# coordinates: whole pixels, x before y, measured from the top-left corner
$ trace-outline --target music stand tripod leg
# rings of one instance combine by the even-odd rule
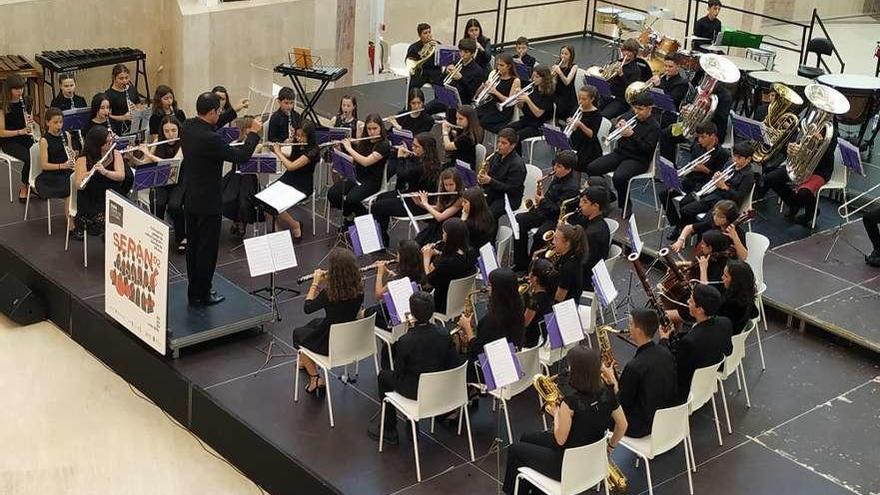
[[[269,302],[273,312],[276,321],[282,320],[278,304],[278,294],[289,293],[294,297],[301,295],[301,291],[291,288],[283,286],[278,286],[275,279],[276,275],[274,271],[269,274],[269,286],[252,291],[251,294],[261,298]],[[271,225],[268,233],[275,233],[275,225],[278,213],[274,211],[269,211],[271,218]],[[261,295],[263,292],[267,292],[268,296]]]

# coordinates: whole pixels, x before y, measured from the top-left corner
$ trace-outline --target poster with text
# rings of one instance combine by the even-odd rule
[[[162,355],[166,354],[169,225],[142,210],[122,196],[112,191],[107,191],[105,203],[105,312]]]

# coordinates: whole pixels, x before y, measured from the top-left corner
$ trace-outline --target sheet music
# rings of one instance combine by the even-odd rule
[[[285,231],[244,239],[244,246],[250,274],[253,277],[269,274],[297,266],[297,262],[290,233],[286,230]]]
[[[593,268],[593,274],[595,277],[595,281],[598,285],[596,288],[602,297],[601,298],[605,306],[610,305],[616,298],[618,294],[617,290],[614,285],[607,267],[605,260],[600,260]]]
[[[368,254],[382,249],[381,240],[377,231],[375,219],[371,214],[366,214],[355,218],[354,220],[363,254]]]
[[[563,343],[563,345],[568,345],[583,339],[583,331],[577,306],[572,298],[567,300],[553,305],[553,310]]]
[[[630,239],[632,246],[634,252],[640,255],[644,244],[642,240],[638,229],[636,220],[635,215],[631,215],[629,221],[629,231]]]
[[[283,212],[300,202],[307,197],[304,193],[280,181],[276,181],[255,195],[256,198],[270,206],[278,212]]]
[[[395,311],[400,322],[406,322],[406,316],[410,311],[410,305],[409,300],[414,291],[412,285],[411,281],[407,276],[401,279],[389,281],[386,285],[387,290],[393,302]]]
[[[295,267],[298,265],[290,232],[286,229],[263,236],[267,239],[267,243],[271,253],[275,272],[279,272],[283,270]]]
[[[515,240],[519,240],[519,226],[516,220],[515,215],[511,207],[508,195],[505,193],[505,210],[509,220],[511,227],[513,231],[513,235]]]
[[[406,213],[410,221],[413,228],[417,235],[420,231],[420,227],[419,229],[418,223],[412,213],[405,199],[406,198],[400,198]]]
[[[519,380],[519,375],[514,361],[515,357],[511,352],[510,346],[506,338],[501,338],[484,345],[484,351],[489,364],[496,388],[506,386]]]
[[[487,243],[479,248],[479,255],[482,263],[482,267],[485,271],[483,274],[484,280],[487,281],[489,276],[494,270],[498,268],[498,263],[494,249],[490,243]]]

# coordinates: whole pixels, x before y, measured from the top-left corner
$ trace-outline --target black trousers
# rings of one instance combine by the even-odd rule
[[[489,208],[496,221],[506,214],[504,196],[503,194],[496,197],[488,202]],[[519,208],[522,198],[518,198],[510,197],[511,210],[515,211]]]
[[[406,394],[401,391],[397,390],[398,384],[398,378],[395,372],[387,369],[384,369],[379,371],[378,380],[378,390],[380,398],[384,398],[386,392],[398,391],[402,396],[415,400],[417,397]],[[385,427],[386,431],[397,427],[397,419],[395,407],[386,404],[385,413]]]
[[[213,277],[217,262],[221,224],[221,214],[200,215],[187,212],[185,216],[185,227],[188,237],[188,247],[186,254],[188,285],[188,296],[190,300],[197,299],[203,299],[209,296],[211,289]]]
[[[602,116],[610,120],[612,120],[622,115],[628,111],[630,107],[622,98],[612,98],[603,98],[600,104],[600,112]]]
[[[22,184],[27,185],[28,183],[30,167],[30,151],[29,147],[25,146],[18,142],[10,139],[4,139],[0,148],[3,152],[23,162],[20,178]]]
[[[550,478],[558,481],[561,477],[562,461],[565,450],[558,446],[552,432],[533,432],[523,434],[518,442],[512,445],[508,453],[506,471],[502,491],[507,494],[513,494],[517,475],[519,467],[529,467]],[[524,493],[524,489],[531,486],[525,480],[521,480],[520,493]]]
[[[391,191],[380,194],[373,203],[370,210],[380,227],[381,233],[385,246],[390,247],[390,236],[388,231],[391,217],[404,217],[407,215],[402,202],[396,191]],[[412,198],[404,198],[411,213],[415,216],[423,214],[427,211],[415,204]]]
[[[872,244],[873,251],[876,252],[880,251],[880,228],[878,228],[878,224],[880,224],[880,207],[875,207],[864,212],[862,220],[865,229]]]
[[[514,269],[520,271],[524,271],[528,269],[530,260],[529,256],[530,252],[528,244],[528,233],[531,228],[538,228],[537,232],[532,237],[532,247],[531,252],[542,247],[545,244],[542,237],[544,233],[555,228],[556,219],[548,219],[537,209],[533,209],[516,215],[516,219],[519,226],[519,239],[514,241]]]
[[[186,238],[186,222],[182,206],[173,204],[170,200],[171,192],[176,185],[154,188],[151,192],[155,214],[157,218],[164,221],[166,212],[171,218],[174,231],[175,241],[179,244],[182,240]]]
[[[814,204],[817,198],[809,189],[803,188],[795,189],[791,183],[786,167],[779,167],[765,174],[765,186],[774,191],[782,200],[789,209],[787,215],[792,216],[796,215],[801,208],[808,208]]]
[[[613,171],[612,181],[616,190],[618,205],[623,210],[630,179],[635,176],[646,172],[650,167],[649,163],[621,156],[615,151],[612,152],[596,159],[587,166],[587,172],[589,176],[600,176]]]
[[[355,184],[353,181],[340,181],[333,185],[328,191],[327,196],[328,200],[333,207],[339,209],[341,208],[344,216],[359,216],[367,213],[367,209],[363,206],[362,201],[379,190],[379,185],[370,183]]]
[[[664,128],[660,131],[658,143],[660,156],[664,157],[673,163],[676,163],[676,153],[677,145],[680,143],[686,142],[686,138],[683,136],[674,136],[671,131],[671,126],[669,126]]]

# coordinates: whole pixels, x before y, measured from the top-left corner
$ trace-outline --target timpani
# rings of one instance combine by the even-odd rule
[[[753,103],[752,112],[760,105],[761,99],[761,92],[769,90],[774,83],[781,83],[789,87],[802,96],[805,87],[815,81],[795,74],[787,74],[774,71],[754,71],[748,73],[748,80],[752,87],[753,95],[752,101]]]
[[[846,125],[861,125],[856,145],[861,147],[863,139],[868,127],[880,104],[880,78],[866,75],[852,74],[828,74],[817,77],[818,82],[836,89],[844,95],[850,103],[850,111],[838,117],[840,123]],[[873,144],[880,125],[879,123],[868,142]]]

